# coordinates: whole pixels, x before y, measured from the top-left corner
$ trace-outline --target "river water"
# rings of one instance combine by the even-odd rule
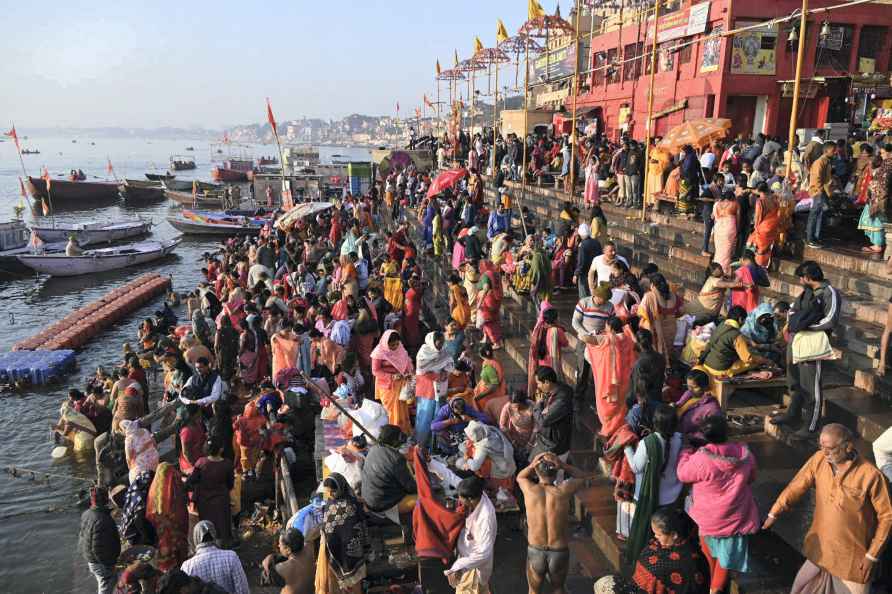
[[[95,584],[77,547],[80,510],[73,508],[74,496],[86,483],[65,479],[53,479],[48,483],[12,477],[0,471],[0,591],[23,593],[56,592],[95,593]],[[95,475],[92,459],[51,461],[50,453],[54,445],[49,426],[57,421],[59,406],[70,387],[83,387],[83,379],[101,365],[109,365],[121,359],[121,344],[134,341],[139,321],[153,314],[159,300],[134,313],[131,318],[101,333],[77,354],[78,370],[57,384],[0,395],[0,469],[12,465],[51,473],[89,478]],[[0,280],[0,352],[6,352],[16,342],[147,271],[171,275],[175,291],[191,291],[200,280],[200,255],[215,248],[215,240],[185,238],[174,255],[164,260],[135,268],[83,277],[63,278],[29,277],[13,280]],[[211,154],[208,142],[185,139],[173,141],[135,139],[75,138],[31,138],[21,141],[24,147],[41,150],[41,155],[24,155],[26,171],[36,176],[45,165],[53,175],[79,167],[91,178],[107,179],[107,162],[109,158],[118,177],[142,179],[145,172],[165,170],[170,154],[193,155],[198,169],[178,174],[181,179],[210,179]],[[126,208],[122,205],[56,215],[57,222],[137,216],[154,220],[153,237],[171,237],[177,233],[164,219],[174,207],[166,202],[142,208]],[[19,199],[20,164],[12,141],[0,142],[0,222],[11,219]],[[321,161],[330,161],[332,155],[341,154],[353,160],[370,160],[368,149],[319,146]],[[255,157],[275,154],[275,147],[257,146],[252,149]],[[185,152],[186,146],[193,146],[195,152]]]

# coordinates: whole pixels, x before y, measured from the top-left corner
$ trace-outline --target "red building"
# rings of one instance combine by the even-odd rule
[[[759,132],[787,137],[795,71],[799,18],[728,37],[707,38],[715,32],[733,30],[790,15],[801,6],[801,0],[673,0],[668,0],[668,14],[661,15],[658,28],[657,71],[654,80],[654,134],[659,136],[684,120],[699,117],[724,117],[733,120],[732,133],[748,136]],[[798,128],[819,128],[834,122],[862,123],[877,102],[892,95],[889,85],[890,54],[892,50],[892,5],[865,4],[808,16]],[[626,128],[635,139],[645,139],[648,101],[653,24],[628,9],[619,28],[617,14],[603,23],[600,32],[591,39],[592,67],[585,92],[577,98],[578,112],[597,118],[600,130],[615,139]],[[810,0],[810,10],[840,4],[844,0]],[[572,97],[564,103],[572,109]]]

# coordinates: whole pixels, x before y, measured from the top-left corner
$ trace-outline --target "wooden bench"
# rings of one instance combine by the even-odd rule
[[[715,379],[715,391],[714,395],[723,410],[727,409],[727,404],[733,394],[739,389],[753,390],[779,388],[787,387],[787,379],[786,375],[781,375],[767,380],[753,379],[730,378],[726,379]]]

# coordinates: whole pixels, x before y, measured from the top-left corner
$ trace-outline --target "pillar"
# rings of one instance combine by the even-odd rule
[[[773,94],[769,95],[766,107],[765,121],[763,127],[763,133],[773,136],[779,135],[778,126],[781,96],[780,89],[776,88]]]

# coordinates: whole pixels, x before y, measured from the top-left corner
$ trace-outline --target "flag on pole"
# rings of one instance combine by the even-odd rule
[[[497,29],[497,42],[500,44],[508,40],[509,38],[506,28],[502,20],[498,18]]]
[[[544,10],[537,0],[528,0],[528,20],[531,20],[545,16],[545,12]]]
[[[396,103],[396,111],[398,115],[400,110],[400,105],[398,100]]]
[[[436,74],[438,77],[441,73],[441,66],[439,62],[439,60],[437,60],[436,63]]]
[[[421,112],[420,108],[416,107],[415,110],[416,117],[420,119],[421,117]]]
[[[15,144],[18,151],[21,151],[21,149],[19,141],[14,124],[13,123],[12,129],[4,134],[4,135],[13,139]]]
[[[456,68],[459,64],[459,58],[457,50],[454,50],[454,65]]]
[[[484,48],[483,44],[480,39],[479,36],[475,36],[474,43],[474,55],[475,55],[482,51]]]
[[[278,138],[277,126],[275,118],[272,111],[270,101],[268,96],[266,100],[267,102],[267,113],[268,121],[276,137]]]
[[[433,109],[434,105],[424,93],[423,100],[426,107]]]
[[[41,201],[43,213],[46,217],[50,214],[49,199],[51,188],[51,178],[47,168],[44,166],[42,177],[44,180],[46,185],[47,199]]]
[[[110,157],[107,157],[107,173],[110,175],[114,176],[114,171],[112,163],[110,160]]]
[[[197,206],[197,197],[198,191],[197,180],[193,180],[192,189],[192,199],[193,208]]]

